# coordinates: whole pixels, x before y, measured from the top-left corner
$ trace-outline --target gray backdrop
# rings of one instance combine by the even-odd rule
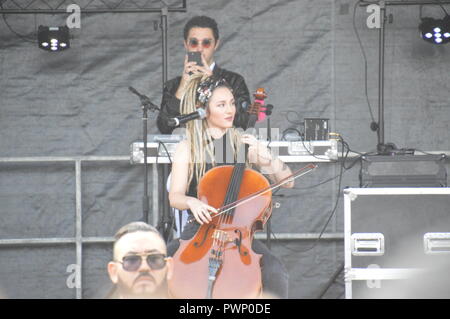
[[[154,22],[160,19],[158,13],[82,15],[81,29],[71,30],[74,37],[71,49],[54,55],[14,35],[0,19],[0,158],[47,156],[128,156],[130,143],[142,139],[141,111],[138,99],[127,90],[130,85],[149,96],[158,105],[161,99],[162,73],[161,32],[154,30]],[[250,91],[263,86],[268,93],[267,102],[275,106],[270,123],[282,131],[290,127],[301,129],[301,121],[306,117],[330,118],[331,130],[341,134],[353,150],[367,152],[375,150],[378,138],[369,128],[371,118],[366,99],[364,59],[353,27],[354,0],[188,0],[188,13],[170,13],[168,19],[169,79],[181,73],[183,59],[182,29],[186,21],[194,15],[204,14],[216,18],[220,28],[221,46],[216,56],[217,64],[244,76]],[[450,149],[449,79],[449,46],[432,46],[418,37],[419,6],[394,6],[386,11],[393,16],[393,22],[386,25],[385,92],[386,142],[427,151],[445,151]],[[0,164],[0,239],[75,237],[75,168],[69,163],[4,163]],[[83,162],[81,179],[83,237],[112,236],[119,227],[130,221],[140,219],[142,214],[142,167],[125,162]],[[68,286],[67,266],[76,262],[74,245],[0,245],[0,295],[12,298],[75,298],[75,289]],[[321,164],[319,170],[298,181],[294,190],[280,190],[276,199],[282,205],[273,212],[272,226],[274,233],[320,233],[332,211],[343,187],[358,186],[358,165],[344,173],[340,189],[338,178],[317,187],[312,187],[340,174],[340,164]],[[290,298],[317,298],[343,261],[343,239],[316,241],[309,240],[272,241],[272,250],[286,263],[291,279]],[[83,247],[82,297],[87,298],[102,297],[110,287],[105,267],[111,256],[110,244],[90,244]],[[378,29],[367,29],[365,8],[357,7],[354,21],[367,57],[368,100],[377,119],[378,73]],[[5,19],[17,33],[30,37],[35,36],[37,25],[63,25],[66,15],[5,15]],[[341,199],[327,228],[326,233],[343,233],[343,207]],[[342,273],[326,293],[324,298],[343,298]],[[424,6],[423,14],[438,18],[445,14],[439,6]],[[157,134],[154,113],[149,122],[149,133]]]

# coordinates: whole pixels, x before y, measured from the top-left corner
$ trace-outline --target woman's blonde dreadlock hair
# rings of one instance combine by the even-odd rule
[[[201,121],[189,121],[186,125],[186,133],[187,137],[190,142],[190,159],[188,177],[188,186],[190,184],[195,173],[197,183],[205,173],[207,163],[211,163],[215,167],[214,145],[213,140],[208,130],[207,120]],[[192,75],[190,80],[186,85],[184,94],[181,99],[180,106],[181,114],[189,114],[196,111],[199,106],[207,109],[209,103],[209,99],[216,88],[225,87],[231,89],[223,79],[218,79],[213,76],[209,77],[203,74]],[[236,158],[237,151],[241,146],[241,134],[234,127],[229,130],[230,142]]]

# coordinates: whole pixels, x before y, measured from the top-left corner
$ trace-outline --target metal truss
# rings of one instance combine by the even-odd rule
[[[0,0],[0,14],[66,14],[67,7],[74,4],[79,6],[82,13],[134,13],[161,12],[163,9],[169,12],[187,12],[187,0]]]
[[[40,164],[45,163],[64,163],[68,165],[75,165],[75,209],[74,213],[75,219],[73,224],[75,236],[71,237],[17,238],[0,238],[0,251],[5,248],[11,248],[55,247],[63,245],[71,245],[71,249],[75,249],[76,261],[77,270],[79,270],[76,288],[76,299],[83,299],[83,287],[82,283],[86,281],[83,263],[83,252],[85,247],[89,245],[98,244],[112,245],[114,241],[114,237],[91,237],[83,236],[83,218],[82,205],[83,201],[82,180],[82,163],[102,162],[119,163],[130,162],[130,156],[53,156],[45,157],[39,156],[37,157],[0,157],[0,170],[3,164],[13,165],[26,163],[33,165],[37,170]],[[330,233],[274,233],[274,240],[279,241],[316,241],[320,239],[329,242],[342,242],[344,239],[344,234],[340,232]],[[158,201],[154,199],[159,198],[159,186],[156,168],[158,164],[151,165],[153,169],[152,184],[152,212],[158,212]],[[158,222],[158,213],[152,213],[151,219],[150,223],[156,227]],[[267,240],[267,235],[260,233],[255,235],[255,239]]]
[[[398,5],[402,6],[407,5],[435,5],[450,4],[450,1],[446,0],[362,0],[361,2],[360,0],[360,5],[364,6],[372,4],[384,5],[388,6],[393,5]]]

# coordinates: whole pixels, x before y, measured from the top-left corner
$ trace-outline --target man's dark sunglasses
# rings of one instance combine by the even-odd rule
[[[137,271],[140,267],[142,263],[142,260],[144,257],[148,265],[152,270],[159,270],[165,267],[167,258],[165,254],[151,254],[147,255],[130,255],[123,257],[122,261],[117,261],[122,264],[124,270],[132,272]]]
[[[190,40],[189,38],[189,47],[192,48],[197,48],[199,45],[199,40],[195,38],[191,38]],[[201,42],[203,48],[209,48],[212,44],[212,40],[210,39],[203,39]]]

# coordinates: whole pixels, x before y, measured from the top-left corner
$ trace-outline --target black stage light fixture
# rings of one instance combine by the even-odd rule
[[[446,15],[443,19],[437,19],[426,17],[427,18],[422,18],[419,27],[421,37],[426,41],[435,44],[445,44],[450,42],[450,16]]]
[[[57,27],[51,27],[39,25],[38,30],[38,42],[39,48],[52,52],[58,52],[70,48],[70,42],[69,29],[67,26]]]

